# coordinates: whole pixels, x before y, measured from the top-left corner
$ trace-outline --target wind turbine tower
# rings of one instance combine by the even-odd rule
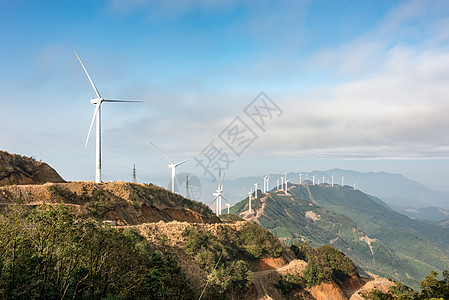
[[[342,188],[344,185],[344,176],[342,176]]]
[[[332,176],[332,188],[334,184],[334,173]]]
[[[256,183],[254,184],[255,188],[255,198],[256,200],[258,195],[257,194],[257,188],[258,184]]]
[[[302,184],[302,173],[299,173],[300,179],[299,183]]]
[[[230,214],[230,204],[228,203],[226,203],[227,209],[227,213]]]
[[[283,189],[284,185],[284,179],[285,178],[281,177],[281,191]]]
[[[252,188],[248,194],[249,204],[249,210],[248,208],[249,213],[252,213],[251,204],[252,190]]]
[[[125,103],[138,102],[143,102],[141,101],[115,100],[106,99],[102,98],[99,92],[85,67],[80,58],[77,54],[75,50],[74,52],[86,74],[97,97],[90,100],[90,102],[96,106],[94,110],[93,116],[86,140],[85,147],[87,147],[88,142],[92,128],[95,121],[96,123],[96,166],[95,179],[96,183],[101,183],[101,104],[104,102]]]
[[[312,176],[313,180],[313,185],[315,185],[315,175]]]
[[[277,179],[277,187],[276,191],[280,190],[279,189],[279,179]]]
[[[162,150],[152,143],[151,143],[153,146],[161,152],[163,156],[167,158],[167,160],[171,163],[167,166],[172,169],[172,173],[171,188],[172,192],[175,193],[175,185],[176,167],[177,167],[191,160],[192,158],[182,161],[178,163],[174,163]]]
[[[353,187],[354,190],[356,190],[356,182],[354,182]]]

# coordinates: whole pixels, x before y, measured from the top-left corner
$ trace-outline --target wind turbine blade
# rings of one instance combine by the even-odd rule
[[[164,155],[166,154],[162,152],[162,150],[152,143],[151,143],[154,147],[160,151],[169,161],[172,165],[174,165],[175,168],[176,166],[170,159],[167,155]]]
[[[86,140],[85,147],[87,147],[88,142],[91,132],[93,125],[95,121],[95,119],[98,113],[100,108],[101,102],[98,102],[94,111],[93,117],[91,123]]]
[[[137,100],[115,100],[107,99],[103,99],[104,102],[108,102],[123,103],[142,103],[145,101]]]
[[[223,176],[221,183],[221,190],[223,190],[224,181],[225,175],[226,174],[224,171]]]
[[[185,163],[193,159],[194,158],[190,158],[190,159],[185,160],[176,164],[175,163],[175,167],[176,167]]]
[[[83,68],[92,86],[95,91],[98,98],[102,98],[101,97],[99,93],[90,76],[88,72],[83,64],[81,60],[77,54],[75,50],[74,51],[74,52]]]
[[[214,201],[219,197],[217,195],[213,200],[208,206],[212,205]]]

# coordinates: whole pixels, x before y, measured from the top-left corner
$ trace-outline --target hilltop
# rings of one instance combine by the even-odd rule
[[[346,253],[363,270],[402,281],[417,288],[419,281],[423,278],[432,270],[440,270],[449,268],[448,245],[448,231],[440,226],[423,223],[409,218],[393,211],[380,200],[347,186],[336,185],[332,186],[327,184],[313,185],[308,181],[300,185],[295,184],[290,185],[287,195],[282,191],[273,191],[263,194],[259,192],[260,198],[253,202],[254,213],[248,214],[248,199],[243,200],[234,206],[231,211],[237,213],[245,219],[255,221],[287,243],[305,242],[315,246],[329,244]]]
[[[97,220],[104,220],[111,221],[118,225],[136,225],[148,222],[169,221],[180,221],[214,223],[221,222],[212,211],[204,204],[186,199],[181,196],[151,184],[142,184],[123,182],[96,183],[90,182],[70,182],[66,183],[48,183],[41,185],[20,185],[0,187],[0,206],[15,203],[19,198],[22,205],[32,207],[42,204],[58,205],[62,203],[70,207],[71,211],[77,215],[88,216]]]
[[[33,184],[40,184],[48,182],[54,182],[58,183],[65,182],[57,172],[47,164],[43,162],[37,161],[33,158],[10,153],[0,150],[0,186],[10,185]]]

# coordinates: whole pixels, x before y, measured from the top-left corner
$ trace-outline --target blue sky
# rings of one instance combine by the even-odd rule
[[[132,164],[136,164],[140,181],[166,184],[170,174],[166,161],[149,143],[154,142],[176,161],[198,155],[213,139],[224,151],[229,151],[217,136],[238,116],[244,116],[243,110],[262,90],[283,110],[283,115],[270,121],[264,131],[253,128],[258,137],[229,167],[227,176],[234,177],[333,168],[400,173],[434,188],[448,190],[449,160],[449,1],[259,1],[209,0],[163,1],[142,0],[120,1],[0,1],[0,100],[2,104],[0,123],[0,148],[46,161],[68,180],[94,180],[94,138],[83,148],[94,106],[88,101],[95,95],[73,52],[77,51],[104,98],[144,100],[143,104],[104,104],[102,112],[103,138],[103,173],[105,180],[130,180]],[[203,170],[188,162],[178,170],[201,175]]]

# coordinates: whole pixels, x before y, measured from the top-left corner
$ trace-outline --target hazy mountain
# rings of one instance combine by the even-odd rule
[[[315,183],[322,183],[324,177],[324,182],[332,184],[332,175],[334,175],[334,184],[341,184],[344,175],[344,185],[350,186],[362,191],[367,194],[375,196],[373,200],[384,206],[388,206],[402,213],[408,209],[412,209],[434,207],[445,210],[449,209],[449,197],[424,186],[399,174],[395,174],[384,172],[373,172],[363,173],[354,171],[337,169],[323,171],[315,171],[308,173],[302,173],[301,180],[312,180],[315,175]],[[258,189],[263,190],[263,176],[255,176],[251,177],[243,177],[229,180],[225,179],[224,190],[228,200],[232,204],[247,196],[251,188],[254,192],[254,184],[258,182]],[[420,219],[433,222],[437,222],[441,220],[443,212],[439,212],[435,216],[428,213],[431,209],[423,209],[421,213],[408,215],[413,218]],[[281,184],[280,178],[285,174],[270,174],[269,188],[271,189],[277,185],[277,181]],[[212,183],[208,180],[201,180],[203,191],[216,191],[216,183]],[[291,172],[286,174],[291,183],[300,183],[300,172]],[[212,195],[208,195],[207,192],[203,192],[200,200],[208,205],[213,199]]]
[[[385,276],[391,277],[416,286],[420,279],[433,269],[438,270],[449,268],[449,234],[448,230],[436,225],[428,224],[413,220],[390,209],[380,200],[347,186],[322,184],[318,185],[305,184],[299,185],[290,185],[288,196],[282,192],[272,191],[262,196],[260,200],[254,202],[255,213],[249,215],[247,198],[234,206],[231,210],[248,219],[256,221],[279,237],[287,242],[304,241],[314,245],[321,244],[330,244],[346,253],[365,270]]]

